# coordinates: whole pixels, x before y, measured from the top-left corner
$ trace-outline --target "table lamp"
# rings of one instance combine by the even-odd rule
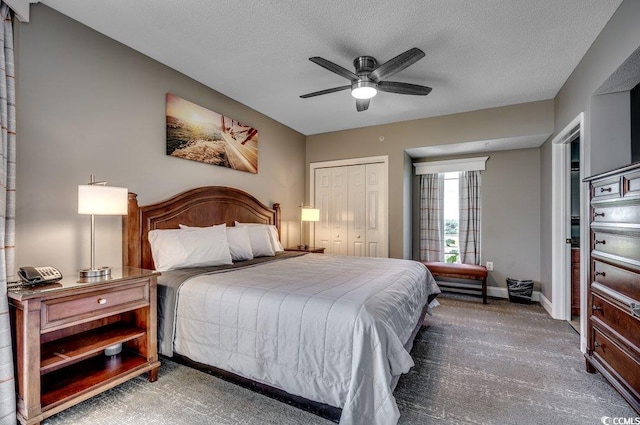
[[[111,267],[105,267],[95,268],[95,215],[126,215],[128,211],[128,188],[106,186],[106,181],[96,182],[93,175],[91,175],[91,181],[86,185],[78,185],[78,214],[91,215],[91,265],[89,269],[80,270],[80,278],[93,278],[110,276],[111,272]]]
[[[300,235],[300,245],[298,245],[298,249],[306,249],[307,245],[303,244],[302,241],[303,226],[303,222],[318,222],[320,218],[320,213],[319,209],[315,209],[310,207],[305,207],[302,203],[301,206]]]

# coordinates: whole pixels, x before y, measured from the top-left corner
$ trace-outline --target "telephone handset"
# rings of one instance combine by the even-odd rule
[[[49,283],[56,282],[62,279],[62,274],[55,268],[51,266],[36,267],[30,266],[26,266],[20,268],[18,272],[19,277],[27,284],[44,283]]]

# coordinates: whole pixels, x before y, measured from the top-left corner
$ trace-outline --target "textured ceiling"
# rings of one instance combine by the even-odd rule
[[[621,2],[617,0],[400,0],[396,1],[300,0],[224,0],[44,0],[45,4],[124,44],[133,48],[258,111],[306,135],[428,117],[553,98]],[[351,70],[353,58],[362,55],[372,55],[381,63],[412,47],[419,47],[427,56],[389,79],[434,87],[427,97],[380,93],[373,99],[368,111],[356,112],[355,101],[347,91],[306,99],[299,98],[301,94],[343,85],[349,82],[309,61],[309,57],[320,56]]]

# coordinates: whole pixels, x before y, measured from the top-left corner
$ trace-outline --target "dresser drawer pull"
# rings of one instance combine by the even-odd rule
[[[612,188],[610,187],[601,187],[600,190],[601,193],[606,192],[611,192],[612,190]]]
[[[103,305],[107,303],[107,299],[103,298],[99,298],[97,301],[98,304]]]
[[[601,306],[593,305],[592,306],[592,311],[603,311],[603,308]]]
[[[596,245],[601,244],[605,245],[603,244],[606,244],[606,240],[595,240],[594,243]]]
[[[640,303],[631,303],[631,307],[633,316],[636,317],[640,317]]]
[[[597,217],[604,217],[605,215],[605,213],[604,212],[598,213],[599,212],[594,212],[594,218]]]
[[[594,349],[601,347],[601,344],[600,343],[596,341],[595,343],[594,341]]]
[[[595,271],[594,274],[596,276],[600,276],[605,277],[606,275],[606,273],[604,272]]]

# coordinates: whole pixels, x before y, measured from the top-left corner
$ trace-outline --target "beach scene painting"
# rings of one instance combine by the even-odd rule
[[[258,173],[258,131],[254,128],[243,124],[172,94],[168,93],[166,97],[166,154],[172,156],[225,167],[252,173]]]

